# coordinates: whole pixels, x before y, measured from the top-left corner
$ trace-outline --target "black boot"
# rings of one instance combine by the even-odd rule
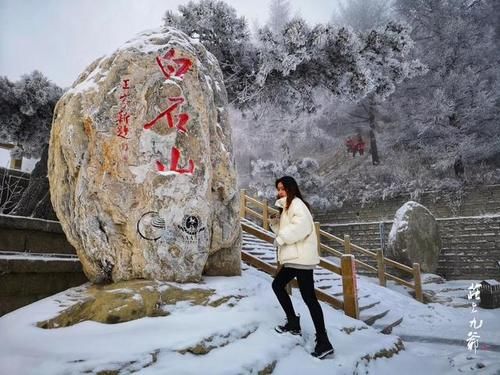
[[[288,318],[286,324],[282,325],[279,325],[275,327],[276,332],[280,333],[284,333],[288,332],[294,335],[301,335],[300,320],[300,316],[296,316],[292,318]]]
[[[327,332],[319,334],[316,334],[316,341],[315,350],[310,354],[313,356],[317,358],[322,359],[329,355],[334,353],[334,350],[330,342],[326,333]]]

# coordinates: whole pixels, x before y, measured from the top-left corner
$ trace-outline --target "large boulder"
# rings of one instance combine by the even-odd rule
[[[240,275],[241,230],[239,220],[239,201],[228,114],[227,96],[217,60],[198,42],[173,28],[144,32],[111,54],[92,63],[58,102],[55,111],[50,141],[49,160],[49,175],[51,199],[56,213],[69,240],[76,249],[87,277],[93,282],[119,281],[140,278],[184,282],[199,281],[203,273],[211,275]]]
[[[438,258],[441,247],[441,241],[437,221],[429,210],[417,202],[409,201],[404,204],[396,213],[392,227],[389,235],[388,246],[388,257],[411,267],[413,263],[420,263],[422,272],[432,273],[436,272],[438,264]]]

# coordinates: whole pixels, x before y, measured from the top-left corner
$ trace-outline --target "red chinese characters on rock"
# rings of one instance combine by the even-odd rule
[[[175,49],[171,49],[164,55],[160,57],[156,57],[156,61],[166,78],[169,79],[172,77],[178,77],[182,79],[192,66],[191,60],[184,58],[175,58]]]
[[[162,162],[158,161],[156,162],[157,170],[160,172],[166,172],[168,171],[183,174],[193,174],[195,167],[193,160],[189,159],[188,163],[190,168],[178,168],[178,165],[181,154],[180,150],[175,147],[172,147],[171,154],[171,161],[169,171],[166,167]]]
[[[129,128],[131,117],[129,111],[128,102],[130,86],[129,85],[129,79],[123,79],[121,89],[122,91],[119,97],[120,103],[120,109],[117,115],[117,125],[116,132],[117,136],[125,140],[125,142],[121,144],[121,149],[124,154],[124,159],[127,159],[128,144],[126,140],[128,140]]]
[[[187,126],[191,116],[186,112],[182,112],[182,106],[186,101],[183,96],[168,97],[169,106],[152,120],[143,126],[143,130],[150,130],[157,125],[159,121],[165,118],[169,128],[176,128],[177,132],[181,134],[187,134],[188,131]],[[182,80],[185,74],[189,71],[192,66],[192,61],[187,58],[175,58],[175,49],[171,49],[162,56],[156,57],[156,61],[164,76],[168,79],[175,77]],[[179,162],[181,158],[181,152],[177,147],[173,146],[171,152],[170,164],[169,168],[160,161],[156,161],[156,168],[159,173],[167,173],[186,174],[193,175],[195,168],[194,160],[188,159],[188,168],[179,168]]]
[[[182,97],[172,97],[167,99],[173,104],[164,111],[160,113],[157,117],[150,122],[144,125],[144,129],[147,130],[151,129],[161,118],[166,117],[169,128],[174,128],[175,126],[180,133],[187,133],[186,125],[189,120],[189,114],[185,113],[180,113],[176,115],[173,115],[173,112],[186,100]],[[174,124],[174,116],[176,121]]]

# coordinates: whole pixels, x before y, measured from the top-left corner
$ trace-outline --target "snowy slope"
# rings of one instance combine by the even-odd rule
[[[162,317],[149,317],[118,324],[106,324],[88,321],[64,328],[50,329],[37,328],[36,323],[56,316],[59,312],[81,301],[89,285],[73,288],[15,311],[0,318],[0,366],[2,374],[63,374],[98,373],[106,370],[112,373],[127,374],[138,371],[142,374],[254,374],[258,373],[291,374],[464,374],[500,374],[500,310],[479,309],[475,316],[485,324],[478,331],[481,335],[478,353],[467,350],[465,339],[470,329],[471,312],[463,296],[467,294],[468,281],[451,286],[454,302],[464,300],[463,307],[452,307],[458,304],[422,304],[405,295],[405,290],[393,290],[378,286],[375,280],[358,275],[358,286],[361,306],[373,300],[381,301],[374,309],[390,309],[393,316],[403,316],[403,323],[395,328],[392,335],[385,335],[378,332],[384,323],[377,320],[373,328],[322,303],[327,329],[336,351],[334,357],[320,361],[309,356],[314,344],[314,330],[309,314],[298,293],[294,290],[292,298],[297,311],[302,317],[301,321],[304,334],[302,338],[274,333],[273,327],[282,322],[283,313],[271,290],[271,277],[244,264],[241,277],[206,277],[202,284],[174,284],[182,288],[205,288],[215,290],[212,300],[228,297],[226,302],[217,307],[195,305],[185,302],[161,306],[170,315]],[[272,248],[245,235],[244,248],[260,252],[272,262]],[[316,277],[317,285],[336,293],[340,281],[319,271]],[[446,289],[446,285],[424,284],[424,288]],[[398,352],[399,336],[405,341],[403,350]],[[158,283],[159,287],[174,283]]]

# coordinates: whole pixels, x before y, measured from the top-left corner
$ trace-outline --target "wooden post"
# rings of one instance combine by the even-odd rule
[[[344,300],[344,310],[345,314],[353,318],[358,319],[359,317],[359,310],[357,294],[356,272],[355,267],[355,260],[353,255],[342,255],[341,261],[342,273],[343,294]]]
[[[9,169],[14,169],[21,170],[22,167],[22,163],[23,159],[17,159],[11,158],[10,161]],[[14,148],[16,146],[15,145],[3,143],[0,143],[0,149],[10,150]]]
[[[268,208],[268,204],[267,200],[264,200],[263,203],[263,227],[265,230],[269,230],[269,225]]]
[[[322,256],[321,248],[321,244],[320,227],[320,222],[314,222],[315,229],[317,237],[318,245],[317,252],[318,250],[318,256]]]
[[[240,192],[240,218],[245,218],[246,210],[246,191],[245,189],[241,189]]]
[[[380,285],[385,287],[386,286],[385,269],[385,265],[383,251],[382,249],[378,249],[377,252],[377,265],[378,271],[379,283]]]
[[[413,263],[413,272],[415,287],[415,291],[416,299],[421,302],[423,302],[423,297],[421,280],[420,265],[419,263]]]
[[[11,158],[10,163],[10,167],[8,168],[13,169],[20,170],[22,167],[22,159],[15,159]]]
[[[345,254],[351,254],[351,245],[350,236],[348,235],[344,235],[344,250]]]

